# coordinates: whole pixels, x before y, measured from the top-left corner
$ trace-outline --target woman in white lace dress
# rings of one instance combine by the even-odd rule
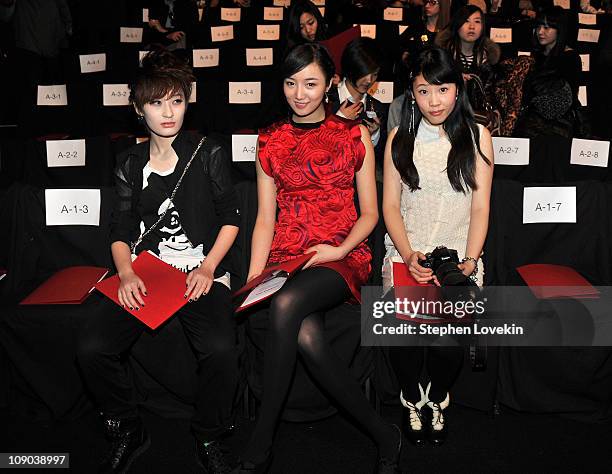
[[[422,267],[419,262],[438,245],[457,250],[462,262],[459,267],[465,275],[474,277],[481,286],[483,271],[480,258],[488,227],[490,193],[493,170],[493,153],[491,137],[487,129],[474,123],[460,70],[447,51],[435,47],[424,51],[417,57],[411,69],[409,90],[411,94],[404,103],[400,125],[389,134],[385,152],[383,212],[388,232],[386,239],[387,250],[383,272],[385,291],[391,286],[389,261],[391,257],[400,257],[416,282],[439,284],[431,269]],[[449,403],[449,391],[461,368],[463,361],[463,347],[453,345],[441,347],[390,347],[390,359],[401,389],[400,399],[405,408],[403,426],[408,437],[416,444],[422,444],[427,437],[436,445],[443,442],[447,432],[443,412]],[[429,381],[425,389],[419,382],[424,367]],[[425,424],[423,407],[428,407],[431,417]]]

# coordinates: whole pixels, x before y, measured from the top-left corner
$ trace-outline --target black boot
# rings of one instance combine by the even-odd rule
[[[216,439],[209,442],[205,442],[196,438],[196,458],[198,463],[204,470],[205,474],[228,474],[236,467],[238,463],[231,455],[230,450],[224,442],[233,432],[233,426]]]
[[[150,445],[150,438],[139,417],[123,419],[104,417],[104,424],[107,437],[110,441],[111,445],[99,468],[99,474],[123,474],[128,472],[130,467],[135,459],[147,450]]]

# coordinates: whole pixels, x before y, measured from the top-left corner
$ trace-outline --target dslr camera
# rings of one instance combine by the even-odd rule
[[[465,276],[458,267],[459,262],[458,253],[455,249],[448,249],[446,246],[438,246],[433,251],[426,254],[424,260],[419,260],[419,264],[423,267],[431,269],[442,287],[449,286],[475,286],[475,284],[469,277]]]

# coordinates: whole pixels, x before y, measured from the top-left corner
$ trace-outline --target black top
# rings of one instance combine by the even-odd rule
[[[232,183],[229,168],[229,157],[220,145],[213,138],[207,138],[188,170],[174,199],[174,208],[180,216],[180,225],[190,243],[195,247],[202,244],[203,255],[207,255],[214,244],[222,225],[240,226],[240,213],[237,196]],[[150,147],[148,142],[139,144],[119,154],[117,159],[118,165],[115,171],[115,188],[119,199],[113,213],[111,228],[111,242],[122,241],[129,245],[140,237],[140,222],[144,220],[145,224],[152,220],[151,209],[157,205],[150,200],[157,196],[158,206],[169,196],[202,137],[188,132],[181,131],[171,145],[178,157],[174,172],[163,178],[152,175],[155,192],[150,196],[143,198],[143,169],[149,160]],[[215,278],[233,270],[230,260],[227,255],[215,271]],[[153,237],[148,243],[144,241],[137,250],[151,249],[155,245]]]

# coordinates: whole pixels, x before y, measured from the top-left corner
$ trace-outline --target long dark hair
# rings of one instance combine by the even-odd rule
[[[447,48],[451,53],[455,60],[460,61],[462,49],[461,46],[461,39],[459,36],[459,31],[463,25],[467,22],[468,18],[475,13],[479,13],[481,18],[482,28],[481,36],[474,42],[473,51],[476,66],[480,67],[483,63],[487,61],[486,52],[484,46],[484,40],[486,36],[486,30],[485,17],[481,9],[474,5],[466,5],[457,10],[449,25],[451,37],[447,46]]]
[[[319,41],[327,39],[327,25],[318,8],[309,0],[299,0],[291,6],[289,13],[289,18],[287,32],[287,38],[291,46],[292,45],[309,42],[301,36],[300,19],[302,14],[307,13],[313,15],[317,22],[317,31],[315,41]]]
[[[537,16],[533,32],[533,42],[537,53],[542,53],[544,49],[539,43],[537,36],[537,30],[539,26],[545,26],[553,28],[557,31],[557,38],[556,43],[547,56],[549,58],[553,58],[562,54],[568,45],[568,17],[564,9],[559,6],[554,6],[546,9]]]
[[[457,98],[454,108],[442,125],[451,145],[447,161],[447,173],[450,184],[455,191],[466,193],[468,189],[476,189],[475,173],[476,151],[489,166],[491,161],[482,153],[479,143],[479,133],[465,88],[462,74],[448,51],[437,47],[423,50],[414,61],[410,70],[409,85],[402,111],[400,124],[392,143],[392,156],[393,162],[402,179],[412,191],[419,190],[419,176],[413,157],[415,139],[422,115],[414,99],[413,85],[416,77],[421,74],[428,83],[437,85],[449,83],[455,83],[457,90]]]

